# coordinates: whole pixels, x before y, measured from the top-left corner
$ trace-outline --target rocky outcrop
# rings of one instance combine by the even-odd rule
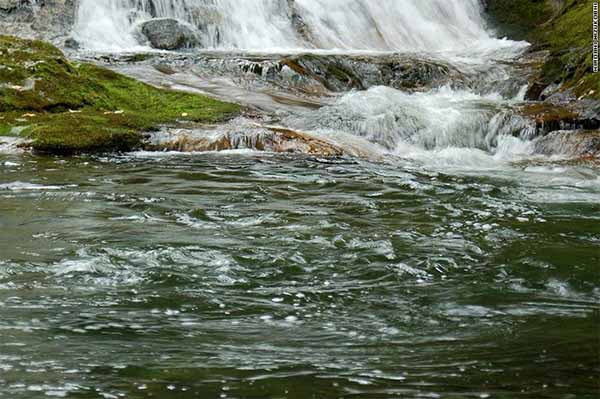
[[[559,130],[554,132],[535,141],[535,152],[542,155],[551,156],[559,155],[568,158],[596,158],[600,157],[600,131],[596,130],[563,131]]]
[[[592,72],[591,42],[592,36],[592,0],[485,0],[488,18],[501,34],[513,39],[524,39],[534,44],[530,51],[545,50],[546,56],[539,65],[526,96],[528,100],[545,100],[555,94],[569,90],[576,99],[590,98],[600,100],[600,75]]]
[[[565,0],[482,0],[488,20],[500,36],[507,36],[515,40],[530,40],[535,39],[535,33],[537,29],[558,13],[565,4]]]
[[[11,34],[26,38],[37,38],[44,39],[56,42],[60,41],[69,35],[75,20],[77,4],[77,0],[0,0],[0,34]]]
[[[528,104],[520,108],[520,115],[534,122],[537,135],[546,135],[552,132],[562,130],[579,130],[581,129],[592,130],[600,128],[600,119],[597,115],[585,113],[583,110],[578,110],[572,106],[541,102]]]
[[[306,133],[286,128],[269,126],[257,126],[251,129],[241,129],[214,133],[202,131],[183,130],[160,133],[157,139],[146,148],[152,150],[190,152],[220,151],[245,149],[280,153],[303,154],[331,157],[344,155],[345,151],[334,144]]]
[[[593,154],[598,155],[598,130],[600,126],[600,74],[592,72],[591,46],[592,32],[592,0],[485,0],[486,11],[490,20],[500,33],[512,39],[524,39],[534,44],[521,60],[534,60],[528,63],[533,69],[525,98],[530,102],[519,109],[518,113],[527,121],[534,136],[541,136],[536,139],[536,150],[540,153],[547,155],[560,153],[569,156],[578,157]]]
[[[88,153],[110,151],[126,151],[138,147],[144,139],[143,133],[167,125],[178,125],[182,123],[215,123],[229,119],[239,113],[239,106],[218,101],[199,95],[156,88],[95,65],[68,61],[60,50],[46,42],[0,35],[0,135],[31,140],[31,148],[37,151],[58,154]]]
[[[33,9],[33,5],[31,1],[27,0],[0,0],[0,17],[4,20],[8,22],[24,22],[22,23],[32,22],[34,17]]]
[[[461,74],[450,66],[437,62],[414,57],[410,58],[396,55],[386,57],[350,56],[324,56],[311,54],[286,58],[280,61],[281,67],[286,67],[297,74],[302,78],[317,82],[332,92],[344,92],[355,89],[362,90],[378,85],[383,85],[407,91],[419,91],[442,86],[451,82],[456,82],[462,78]]]
[[[200,44],[199,38],[193,30],[185,24],[175,19],[169,18],[157,18],[143,22],[140,27],[141,33],[150,43],[153,48],[164,50],[176,50],[184,48],[188,48],[196,46]]]
[[[383,85],[411,92],[428,90],[450,84],[460,84],[466,77],[455,68],[446,64],[412,55],[402,55],[396,54],[385,56],[351,55],[331,55],[303,54],[292,56],[277,56],[225,58],[219,60],[209,57],[199,57],[193,61],[201,71],[210,71],[211,74],[232,77],[242,84],[251,86],[266,85],[307,96],[325,96],[332,93],[339,93],[354,90],[364,90],[374,86]]]
[[[564,91],[576,99],[590,98],[600,100],[600,76],[592,73],[591,47],[592,29],[591,21],[593,0],[484,0],[488,18],[501,35],[505,35],[512,39],[527,40],[533,44],[531,52],[545,51],[545,56],[539,64],[526,95],[527,100],[544,101],[553,96],[565,97]]]

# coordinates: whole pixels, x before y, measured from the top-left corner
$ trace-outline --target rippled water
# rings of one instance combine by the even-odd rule
[[[428,167],[401,160],[379,164],[353,160],[333,160],[251,153],[153,155],[140,153],[117,158],[50,158],[0,154],[0,398],[68,397],[73,398],[320,398],[355,397],[596,398],[600,381],[600,272],[600,171],[587,165],[506,165],[486,172]]]

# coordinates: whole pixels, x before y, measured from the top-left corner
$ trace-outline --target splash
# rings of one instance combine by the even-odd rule
[[[487,31],[480,0],[245,0],[81,0],[75,34],[88,49],[116,51],[137,49],[145,44],[138,33],[140,24],[149,19],[166,17],[179,19],[195,29],[205,48],[222,50],[271,52],[314,51],[338,51],[342,56],[355,51],[416,53],[477,76],[468,87],[452,84],[418,93],[410,93],[382,86],[345,94],[336,102],[317,111],[312,109],[305,115],[294,110],[286,122],[291,127],[329,137],[335,136],[343,148],[359,146],[370,150],[373,144],[386,154],[419,159],[450,159],[450,163],[464,163],[466,158],[472,159],[474,164],[530,156],[533,150],[527,135],[533,127],[510,110],[513,92],[501,86],[509,80],[510,72],[505,64],[493,61],[497,59],[511,59],[523,49],[526,44],[496,39]]]
[[[492,39],[486,31],[479,0],[405,0],[400,2],[395,0],[253,0],[247,1],[227,0],[81,0],[75,32],[76,37],[90,49],[105,50],[132,49],[141,44],[135,34],[138,24],[151,18],[160,17],[176,18],[188,23],[198,31],[206,47],[224,49],[267,50],[282,49],[326,49],[394,51],[447,51],[500,45],[500,41]]]

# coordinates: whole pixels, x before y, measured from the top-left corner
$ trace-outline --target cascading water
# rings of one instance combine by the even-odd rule
[[[151,18],[177,18],[196,30],[205,48],[238,52],[299,52],[328,50],[342,56],[346,53],[367,52],[375,57],[382,52],[414,54],[439,61],[456,69],[479,70],[479,75],[469,84],[459,88],[441,87],[414,94],[387,87],[372,87],[368,90],[348,93],[333,104],[306,114],[292,115],[284,121],[288,125],[322,135],[351,134],[381,146],[382,151],[402,156],[421,148],[416,157],[421,157],[429,151],[450,148],[475,149],[501,158],[514,152],[521,153],[524,146],[506,146],[506,140],[498,138],[520,131],[526,133],[532,127],[506,110],[514,101],[517,89],[505,90],[505,82],[514,80],[505,64],[494,62],[497,58],[511,59],[523,49],[525,44],[495,38],[487,31],[480,0],[380,0],[119,0],[81,0],[74,34],[89,50],[133,50],[144,45],[137,31],[140,23]]]
[[[497,148],[499,136],[506,136],[517,130],[525,133],[532,128],[524,119],[512,116],[509,110],[502,105],[497,95],[482,96],[463,90],[452,90],[446,87],[425,93],[408,94],[388,87],[378,86],[365,91],[348,93],[332,106],[324,107],[308,118],[292,119],[291,123],[297,123],[303,128],[319,130],[325,134],[329,131],[342,131],[366,138],[368,141],[376,143],[393,153],[401,155],[411,146],[430,150],[449,147],[470,148],[491,152]]]
[[[566,150],[581,156],[579,134],[556,132],[531,140],[537,122],[519,115],[528,66],[514,59],[525,44],[496,39],[487,33],[478,0],[79,0],[79,17],[73,35],[85,50],[76,54],[154,85],[205,94],[246,105],[238,118],[219,124],[178,123],[151,133],[145,151],[72,157],[20,154],[24,138],[0,120],[0,399],[75,398],[189,399],[196,398],[486,398],[553,399],[597,397],[600,384],[599,323],[600,169],[594,161],[550,158]],[[152,52],[136,32],[139,22],[156,17],[175,17],[196,28],[207,51],[192,48],[183,53]],[[86,107],[57,115],[59,132],[70,119],[76,133],[81,120],[93,127],[97,112]],[[34,112],[14,117],[31,125],[46,114]],[[107,113],[107,120],[129,118],[127,108],[120,116]],[[33,136],[46,141],[44,129],[34,129]],[[597,132],[584,132],[597,148]],[[19,87],[27,97],[31,87]],[[130,99],[146,97],[134,91]]]
[[[357,50],[438,51],[470,48],[492,41],[484,27],[479,0],[433,0],[429,1],[413,0],[398,1],[392,0],[252,0],[248,1],[224,0],[81,0],[76,35],[87,46],[94,49],[121,49],[136,46],[137,42],[133,34],[137,23],[153,17],[165,17],[178,18],[197,28],[209,46],[218,48],[264,50],[276,48],[308,48]]]

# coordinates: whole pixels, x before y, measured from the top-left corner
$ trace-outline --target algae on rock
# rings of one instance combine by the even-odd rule
[[[56,47],[42,41],[21,39],[9,36],[0,36],[0,132],[4,134],[18,134],[32,139],[31,145],[34,150],[52,153],[70,153],[129,150],[138,147],[143,139],[143,132],[155,129],[163,124],[172,124],[182,120],[196,122],[219,122],[230,118],[240,112],[238,105],[222,102],[199,95],[156,88],[96,65],[70,62]]]
[[[600,99],[600,74],[592,72],[592,20],[593,0],[486,0],[486,10],[491,23],[496,26],[500,34],[505,35],[512,39],[520,39],[527,40],[535,44],[534,49],[548,50],[549,54],[527,96],[531,100],[544,99],[544,90],[550,87],[558,87],[571,90],[576,97]]]
[[[592,20],[593,0],[567,0],[560,13],[541,28],[540,40],[548,46],[551,53],[550,58],[542,72],[540,77],[544,83],[562,83],[565,88],[572,89],[577,97],[589,97],[600,99],[600,73],[593,73],[592,58]]]

